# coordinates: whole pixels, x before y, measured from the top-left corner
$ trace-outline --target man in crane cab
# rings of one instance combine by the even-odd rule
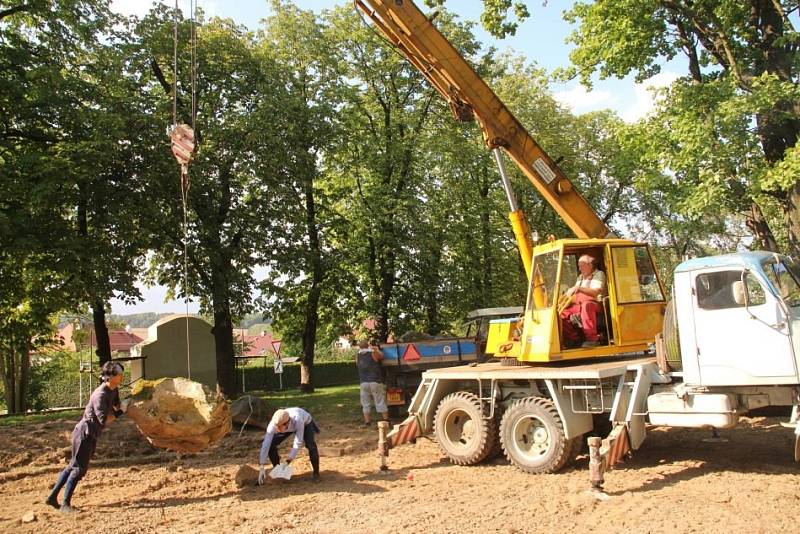
[[[575,285],[566,291],[566,296],[570,298],[569,305],[560,312],[562,323],[565,348],[586,347],[592,347],[600,345],[600,339],[598,331],[598,314],[602,312],[602,300],[606,292],[606,275],[596,267],[597,260],[592,256],[585,254],[578,259],[579,275]]]

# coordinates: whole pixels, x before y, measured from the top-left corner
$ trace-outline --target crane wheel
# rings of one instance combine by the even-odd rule
[[[480,401],[476,395],[466,392],[456,392],[444,397],[439,404],[434,419],[434,431],[439,447],[452,463],[459,465],[474,465],[487,458],[494,448],[497,438],[497,429],[496,422],[492,419],[485,419]]]
[[[505,455],[512,464],[523,471],[531,473],[553,473],[560,469],[575,456],[575,440],[566,440],[562,421],[552,401],[539,397],[529,397],[513,402],[505,412],[500,424],[500,438]]]

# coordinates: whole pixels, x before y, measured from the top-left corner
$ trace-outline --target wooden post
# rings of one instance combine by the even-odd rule
[[[590,479],[592,490],[597,491],[602,491],[603,489],[605,465],[604,464],[604,459],[600,453],[600,449],[602,441],[600,437],[588,437],[589,453],[590,457],[589,461]]]
[[[378,424],[379,439],[378,444],[378,449],[380,460],[379,472],[388,472],[387,458],[388,456],[388,443],[386,439],[387,432],[389,428],[389,421],[379,421]]]

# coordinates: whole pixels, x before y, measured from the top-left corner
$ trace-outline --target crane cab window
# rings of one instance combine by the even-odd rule
[[[583,249],[574,251],[565,251],[562,261],[559,294],[563,294],[570,288],[575,286],[581,273],[578,264],[581,257],[588,256],[594,259],[593,265],[595,270],[604,271],[604,265],[602,249]],[[603,290],[603,295],[607,295],[607,290]]]
[[[734,284],[742,279],[742,270],[731,270],[708,273],[704,273],[697,276],[696,281],[696,290],[699,309],[714,310],[743,307],[745,303],[737,303],[735,299]],[[745,280],[748,307],[756,306],[766,303],[766,298],[764,289],[752,273],[747,273]]]
[[[664,301],[664,296],[656,274],[655,268],[646,245],[641,245],[617,247],[612,248],[612,258],[617,298],[617,302],[621,304],[643,302]]]
[[[528,297],[528,304],[527,308],[531,310],[540,310],[550,308],[553,304],[556,294],[556,289],[560,252],[558,249],[553,251],[541,254],[535,255],[533,261],[530,290]]]

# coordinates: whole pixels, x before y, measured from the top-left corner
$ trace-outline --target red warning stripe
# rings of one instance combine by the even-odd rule
[[[392,448],[408,442],[414,439],[420,435],[419,430],[419,425],[416,416],[411,416],[398,425],[397,424],[387,437],[388,437],[389,448]]]
[[[627,431],[624,426],[620,426],[616,436],[609,438],[610,442],[610,445],[607,457],[608,466],[612,468],[618,463],[622,463],[624,458],[631,450]],[[612,431],[612,435],[616,432]]]

